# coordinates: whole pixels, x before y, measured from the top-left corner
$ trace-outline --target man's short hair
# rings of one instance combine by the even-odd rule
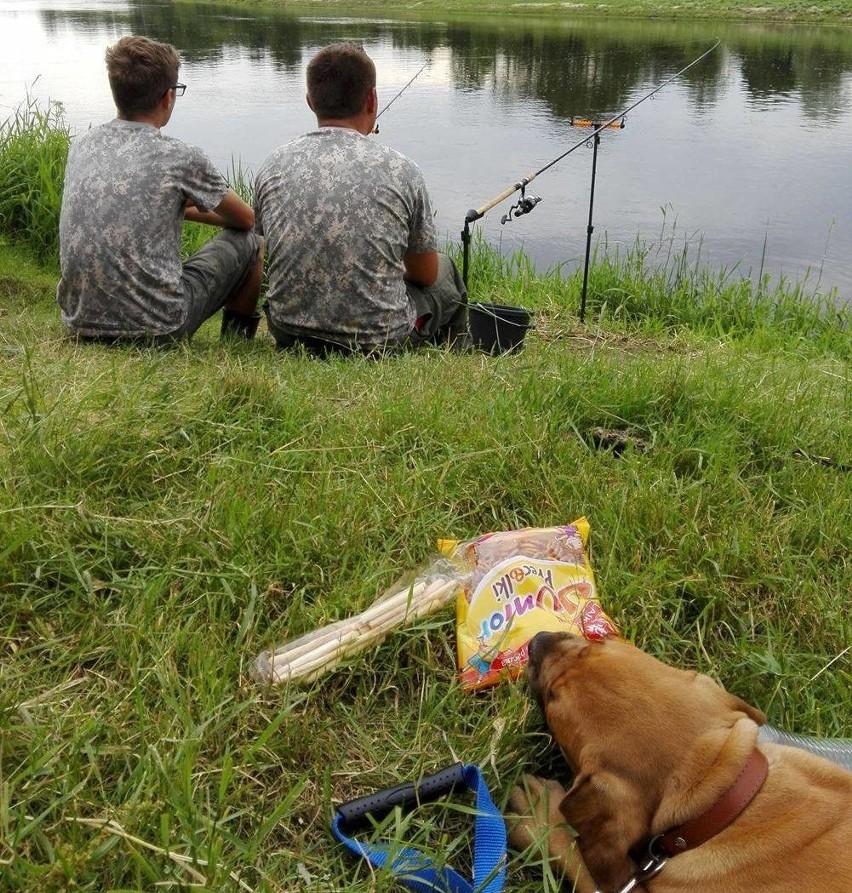
[[[170,88],[176,84],[180,61],[177,52],[173,46],[140,36],[129,36],[121,39],[106,51],[106,62],[109,81],[115,105],[122,115],[129,116],[152,111]]]
[[[307,68],[307,87],[313,111],[320,119],[346,119],[360,114],[363,110],[368,94],[376,86],[376,74],[375,65],[361,46],[353,43],[339,43],[323,47],[310,61]]]

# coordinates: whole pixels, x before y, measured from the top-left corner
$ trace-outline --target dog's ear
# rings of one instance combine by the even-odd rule
[[[602,890],[621,889],[635,874],[637,867],[628,854],[630,847],[646,833],[649,817],[638,791],[613,773],[599,772],[591,774],[580,773],[560,804],[560,812],[577,833],[579,847],[584,862],[597,887]]]
[[[696,675],[696,681],[707,688],[723,693],[729,710],[736,712],[742,712],[760,726],[766,724],[766,717],[764,713],[738,697],[728,692],[720,686],[711,677],[700,673]]]
[[[763,712],[737,697],[729,694],[731,708],[736,711],[743,712],[759,726],[764,725],[767,720],[766,716]]]

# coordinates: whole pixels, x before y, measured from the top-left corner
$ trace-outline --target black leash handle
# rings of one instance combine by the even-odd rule
[[[407,782],[394,787],[381,790],[341,804],[337,811],[342,820],[342,824],[347,833],[362,827],[369,826],[368,817],[372,816],[376,820],[380,820],[391,812],[397,806],[407,809],[425,802],[429,802],[442,796],[453,792],[458,788],[467,788],[463,772],[464,766],[460,761],[432,775],[426,776],[415,782]]]

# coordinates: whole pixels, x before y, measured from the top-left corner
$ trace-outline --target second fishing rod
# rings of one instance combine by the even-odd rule
[[[503,217],[502,222],[507,222],[513,216],[518,217],[530,212],[540,200],[537,196],[526,196],[526,187],[538,177],[578,149],[591,143],[594,150],[591,194],[584,280],[584,290],[581,311],[585,308],[585,282],[588,272],[588,262],[592,224],[592,205],[594,198],[594,181],[600,133],[608,128],[623,127],[627,114],[652,97],[663,88],[677,79],[712,53],[721,44],[718,39],[714,44],[685,66],[621,111],[600,123],[593,125],[594,130],[542,167],[528,174],[479,207],[470,209],[466,215],[461,235],[463,250],[463,260],[462,279],[467,285],[470,260],[471,224],[480,219],[491,209],[517,192],[521,194],[516,204],[511,207],[508,214]]]
[[[415,74],[409,80],[376,115],[376,122],[393,104],[414,82],[429,65],[428,59]],[[376,123],[372,132],[374,134],[379,134],[379,125]]]

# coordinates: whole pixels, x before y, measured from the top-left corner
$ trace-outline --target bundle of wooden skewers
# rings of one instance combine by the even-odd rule
[[[584,517],[571,524],[547,528],[527,528],[489,533],[468,541],[442,539],[437,542],[439,556],[411,582],[401,580],[364,612],[308,633],[273,650],[265,650],[253,661],[253,677],[265,683],[310,682],[352,656],[382,642],[393,630],[458,601],[459,667],[463,683],[477,687],[465,679],[473,665],[477,680],[484,675],[481,665],[473,661],[483,646],[482,629],[489,631],[498,660],[489,661],[489,680],[502,678],[502,669],[517,670],[525,661],[527,640],[540,629],[562,629],[573,623],[585,634],[587,604],[595,608],[598,623],[587,627],[596,633],[610,622],[600,609],[594,594],[594,580],[585,547],[590,525]],[[508,639],[515,625],[523,638]],[[466,608],[475,600],[478,613],[474,616]],[[504,579],[511,574],[510,585]]]
[[[400,585],[380,598],[368,609],[362,613],[306,634],[272,651],[263,651],[255,660],[253,670],[255,678],[263,682],[275,683],[287,681],[309,682],[338,665],[344,659],[379,643],[394,629],[453,603],[464,584],[456,569],[444,561],[439,571],[434,564],[428,574],[406,585]]]

